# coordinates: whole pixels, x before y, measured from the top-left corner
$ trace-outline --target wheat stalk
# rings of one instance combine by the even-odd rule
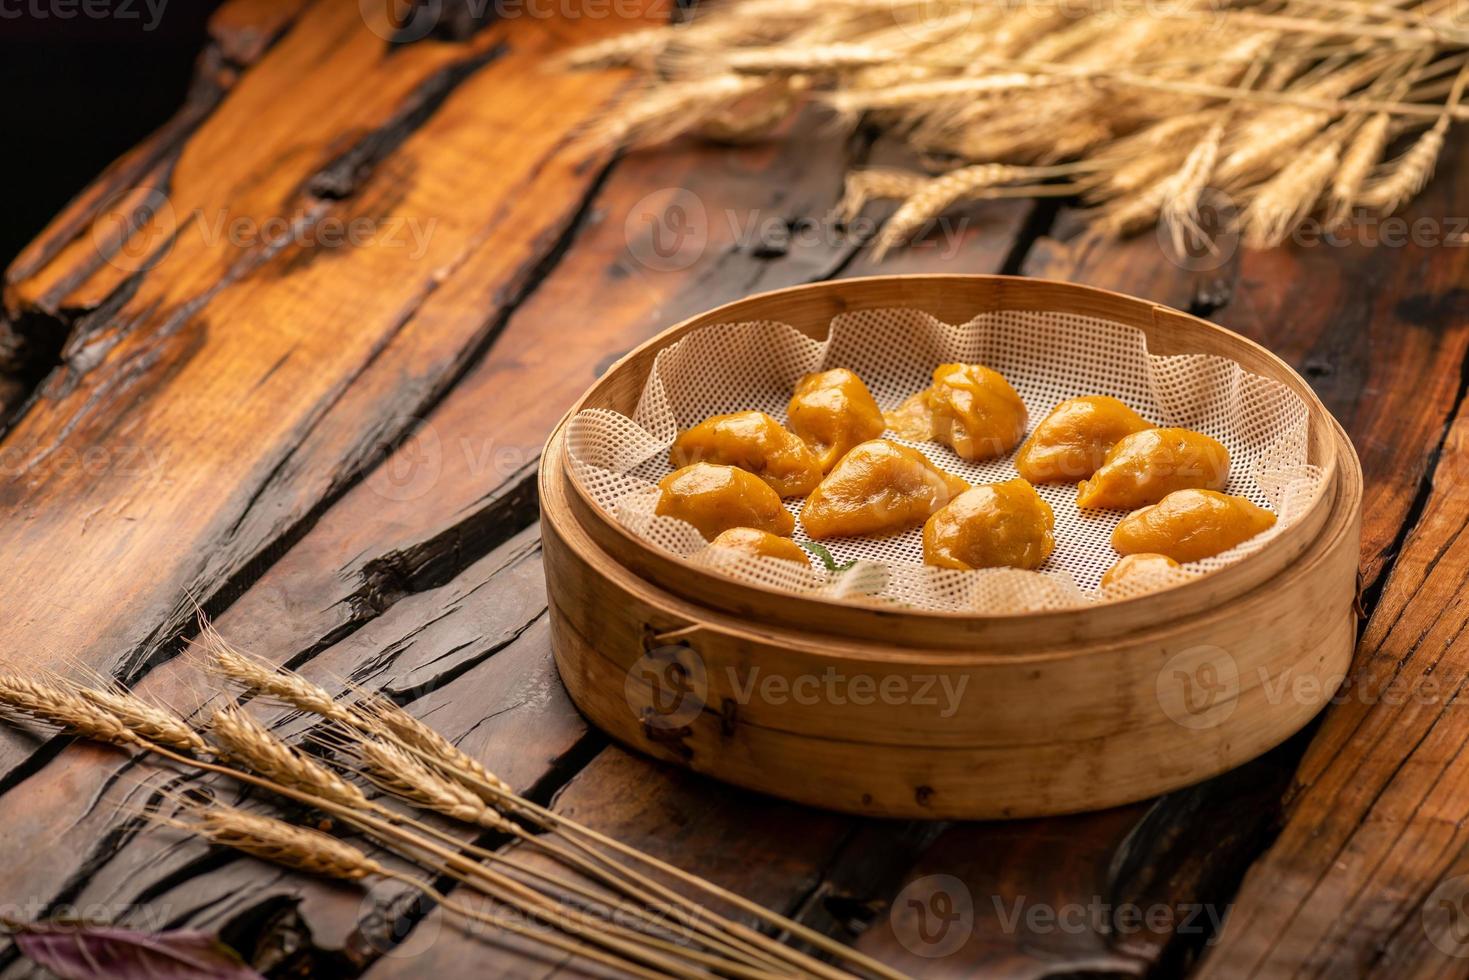
[[[391,743],[372,738],[364,738],[354,744],[353,750],[363,764],[366,775],[379,788],[419,807],[434,811],[459,821],[502,832],[509,832],[514,825],[460,781],[446,778],[432,770],[411,753]]]
[[[1394,212],[1407,200],[1419,193],[1431,178],[1444,145],[1452,111],[1460,102],[1469,79],[1469,63],[1459,71],[1444,107],[1444,112],[1432,128],[1423,133],[1405,153],[1388,166],[1388,175],[1368,187],[1362,193],[1363,202],[1387,214]]]
[[[114,685],[102,689],[73,685],[74,693],[99,708],[108,712],[130,730],[143,739],[184,751],[204,754],[212,751],[204,739],[186,722],[171,712]]]
[[[456,778],[470,777],[470,789],[480,786],[492,787],[492,792],[478,791],[485,803],[495,804],[515,799],[516,795],[510,785],[487,770],[484,765],[389,699],[379,696],[365,701],[360,707],[364,714],[406,748]]]
[[[1340,165],[1332,179],[1328,196],[1330,204],[1327,220],[1328,226],[1338,226],[1346,220],[1357,200],[1370,172],[1381,156],[1389,138],[1391,117],[1385,114],[1377,114],[1366,121],[1356,132],[1342,157]]]
[[[0,705],[10,713],[68,730],[84,737],[125,747],[139,746],[144,741],[123,720],[110,710],[95,701],[58,686],[0,669]]]
[[[277,783],[304,790],[347,807],[366,809],[369,803],[362,791],[330,770],[279,739],[258,721],[236,706],[216,709],[210,721],[210,731],[220,753],[225,757]]]
[[[239,650],[227,642],[207,619],[200,615],[200,644],[211,657],[210,669],[239,684],[247,693],[267,697],[285,705],[335,721],[351,723],[356,719],[349,707],[338,703],[331,693],[294,672],[279,669],[268,662]]]
[[[232,848],[273,864],[312,875],[355,883],[374,876],[398,881],[421,892],[453,914],[515,933],[639,977],[657,980],[670,974],[647,969],[625,956],[605,953],[589,945],[565,939],[543,930],[533,930],[510,920],[481,913],[453,900],[418,878],[387,868],[359,849],[323,833],[217,803],[205,804],[187,803],[182,817],[148,816],[156,823],[193,833],[216,845]]]
[[[1298,0],[1272,6],[1238,4],[1222,10],[1204,0],[1122,10],[958,2],[935,9],[923,0],[729,1],[684,25],[649,33],[618,47],[606,41],[584,52],[588,62],[636,62],[649,83],[642,93],[612,112],[602,135],[629,146],[702,129],[728,139],[770,132],[785,115],[813,102],[849,127],[864,118],[962,173],[976,166],[1081,162],[1094,174],[1086,201],[1101,233],[1133,232],[1161,219],[1176,242],[1200,234],[1197,202],[1208,185],[1226,189],[1245,213],[1255,205],[1250,242],[1277,238],[1275,220],[1304,220],[1299,208],[1282,208],[1286,170],[1319,173],[1322,135],[1339,122],[1339,171],[1327,182],[1328,220],[1337,223],[1358,204],[1390,211],[1421,189],[1442,150],[1445,130],[1469,113],[1436,79],[1469,65],[1469,29],[1453,20],[1450,0]],[[850,219],[871,196],[901,197],[905,202],[879,235],[873,251],[879,256],[961,199],[990,195],[984,186],[954,193],[941,184],[887,188],[876,178],[850,180],[841,209]],[[1399,160],[1373,171],[1390,138],[1421,120],[1433,125]],[[732,90],[740,79],[782,84],[756,99],[758,89]],[[1056,192],[1042,182],[1031,188],[1036,195]]]
[[[1302,218],[1310,213],[1338,164],[1340,142],[1328,136],[1322,140],[1297,164],[1281,171],[1260,189],[1243,215],[1244,242],[1254,248],[1270,248],[1279,245]]]
[[[1200,243],[1214,251],[1215,246],[1199,222],[1199,205],[1202,194],[1213,174],[1218,158],[1226,125],[1222,121],[1215,124],[1195,148],[1191,151],[1178,172],[1164,184],[1159,211],[1161,219],[1169,232],[1175,251],[1185,255],[1191,242]]]
[[[0,672],[0,707],[90,737],[143,750],[204,772],[223,775],[327,813],[379,839],[420,866],[453,877],[498,900],[507,901],[558,928],[602,946],[630,960],[658,967],[659,973],[634,970],[636,975],[694,977],[711,965],[727,975],[762,980],[772,977],[764,965],[789,963],[811,975],[846,980],[848,975],[741,925],[723,919],[643,876],[626,873],[649,891],[693,911],[706,942],[735,959],[688,949],[616,926],[600,928],[558,921],[544,897],[515,881],[458,854],[464,843],[395,815],[362,797],[360,792],[292,750],[236,708],[217,712],[214,735],[225,744],[225,758],[238,758],[248,769],[193,758],[139,736],[104,708],[57,685]],[[549,825],[548,812],[510,793],[503,783],[482,781],[465,771],[458,776],[484,793],[517,801]],[[293,847],[303,839],[273,838],[257,852],[273,860],[294,861],[302,857]],[[765,916],[803,935],[811,931],[739,898]],[[809,934],[857,963],[868,959],[813,933]],[[874,973],[897,980],[907,979],[873,961]],[[320,857],[316,863],[299,865],[325,871],[336,866]],[[589,870],[594,866],[551,844],[551,853],[564,853]],[[559,938],[535,932],[534,937],[556,946]],[[698,964],[698,971],[681,965],[684,961]],[[521,832],[521,840],[538,840]],[[600,879],[616,881],[604,872]],[[468,850],[490,854],[470,845]]]

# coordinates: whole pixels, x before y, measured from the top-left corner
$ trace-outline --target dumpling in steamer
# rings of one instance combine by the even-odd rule
[[[1007,453],[1023,440],[1027,425],[1027,413],[1023,402],[1003,376],[984,365],[951,363],[938,366],[933,373],[933,384],[928,391],[927,404],[932,414],[933,439],[950,446],[961,458],[970,461],[986,460]]]
[[[886,427],[882,413],[866,386],[854,372],[846,369],[834,369],[805,375],[798,383],[787,408],[791,430],[809,445],[816,455],[823,472],[828,472],[852,447],[881,435]]]
[[[1156,582],[1164,582],[1167,571],[1180,569],[1179,563],[1166,555],[1145,552],[1122,556],[1101,578],[1100,585],[1104,588],[1153,579]]]
[[[790,538],[778,536],[767,531],[748,527],[736,527],[723,531],[713,539],[710,546],[723,548],[750,555],[775,558],[809,565],[809,559],[805,551]]]
[[[1045,561],[1054,548],[1054,516],[1051,508],[1025,479],[1017,478],[1004,482],[977,486],[959,495],[928,519],[923,530],[923,550],[925,564],[962,570],[999,567],[1034,569]]]
[[[1150,428],[1150,424],[1120,400],[1107,396],[1086,396],[1063,401],[1038,425],[1018,450],[1015,461],[1018,474],[1033,483],[1073,482],[1092,476],[1115,444],[1128,435]]]
[[[805,442],[763,412],[748,411],[714,416],[678,435],[670,452],[672,466],[685,466],[698,461],[737,467],[754,474],[765,482],[781,497],[806,495],[820,482],[823,471],[817,458]]]
[[[673,472],[659,481],[660,497],[655,512],[659,515],[678,518],[694,526],[707,541],[727,530],[738,527],[748,527],[778,535],[790,535],[794,529],[794,518],[782,505],[780,497],[764,482],[750,473],[732,466],[704,463],[695,463]]]
[[[1186,489],[1171,493],[1160,502],[1129,514],[1115,528],[1111,539],[1114,550],[1123,555],[1150,553],[1161,555],[1180,563],[1196,561],[1219,554],[1259,534],[1275,524],[1275,515],[1244,498],[1203,489]]]
[[[1151,428],[1124,437],[1108,452],[1102,465],[1091,478],[1078,484],[1077,506],[1082,508],[1133,509],[1158,502],[1172,492],[1183,489],[1222,490],[1228,482],[1230,458],[1224,446],[1207,435],[1183,428]]]
[[[812,538],[895,533],[920,524],[952,498],[969,487],[966,481],[937,469],[921,452],[887,440],[878,439],[862,443],[847,453],[804,503],[800,523]]]

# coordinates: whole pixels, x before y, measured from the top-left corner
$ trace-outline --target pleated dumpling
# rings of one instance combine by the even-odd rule
[[[817,457],[802,439],[786,429],[770,415],[755,410],[712,416],[680,434],[674,443],[669,457],[673,466],[685,466],[699,461],[738,467],[762,479],[781,497],[806,495],[820,482],[823,472]]]
[[[923,533],[923,551],[925,564],[962,570],[994,567],[1035,568],[1044,562],[1054,548],[1054,516],[1051,508],[1025,479],[1017,478],[1004,482],[977,486],[957,496],[927,520]]]
[[[1150,428],[1150,424],[1119,399],[1107,396],[1086,396],[1066,400],[1057,405],[1035,428],[1017,452],[1015,464],[1020,475],[1032,483],[1075,482],[1092,476],[1103,463],[1108,452],[1126,436]]]
[[[706,463],[695,463],[673,472],[659,481],[660,498],[656,507],[656,514],[680,519],[694,526],[707,541],[732,528],[748,527],[778,535],[790,535],[794,529],[794,517],[785,510],[777,493],[764,482],[749,472],[732,466]]]
[[[931,413],[933,438],[949,446],[962,458],[969,461],[985,460],[1006,454],[1024,439],[1027,426],[1027,412],[1023,401],[1002,375],[984,365],[952,363],[938,366],[933,373],[933,383],[927,394],[927,406]]]
[[[1185,489],[1222,490],[1228,483],[1230,460],[1226,447],[1207,435],[1183,428],[1150,428],[1124,437],[1108,452],[1103,463],[1093,476],[1078,485],[1077,505],[1082,508],[1133,509],[1158,502],[1174,491]]]
[[[850,450],[805,501],[801,514],[801,523],[811,538],[892,534],[918,525],[968,486],[964,480],[938,469],[919,451],[879,438],[861,444]]]
[[[764,530],[747,527],[736,527],[723,531],[711,541],[711,546],[730,550],[750,555],[775,558],[799,563],[803,565],[809,564],[809,559],[805,551],[790,538],[776,535]]]
[[[849,451],[858,444],[881,436],[886,427],[882,413],[866,386],[855,373],[847,369],[833,369],[805,375],[797,384],[787,408],[787,413],[792,431],[806,442],[817,456],[823,472],[827,472]]]
[[[1121,520],[1114,530],[1111,540],[1114,550],[1123,555],[1147,553],[1161,555],[1180,563],[1196,561],[1219,554],[1270,528],[1276,521],[1275,515],[1245,498],[1202,489],[1184,489],[1169,494],[1159,503],[1139,509]]]

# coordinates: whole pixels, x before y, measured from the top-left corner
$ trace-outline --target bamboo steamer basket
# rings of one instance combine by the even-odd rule
[[[994,310],[1050,310],[1105,318],[1141,329],[1153,354],[1217,354],[1292,388],[1310,411],[1308,460],[1324,472],[1323,491],[1310,509],[1255,555],[1178,587],[1141,597],[1060,611],[986,616],[850,604],[764,588],[667,554],[631,534],[595,504],[567,466],[563,421],[549,441],[539,470],[543,537],[554,654],[573,702],[599,727],[632,748],[732,783],[798,802],[862,815],[943,819],[1009,818],[1077,812],[1139,800],[1208,778],[1258,756],[1297,731],[1324,706],[1344,678],[1354,646],[1362,489],[1361,469],[1346,435],[1299,376],[1265,348],[1207,321],[1137,299],[1086,286],[1000,276],[891,276],[825,282],[748,297],[678,324],[615,363],[568,414],[600,407],[631,415],[657,352],[698,327],[727,322],[776,319],[820,339],[837,313],[908,306],[955,324]]]

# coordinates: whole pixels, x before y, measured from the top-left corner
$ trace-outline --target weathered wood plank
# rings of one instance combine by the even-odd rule
[[[161,779],[157,766],[130,762],[110,749],[76,746],[0,797],[7,833],[6,860],[0,864],[0,892],[36,916],[67,904],[138,925],[186,922],[240,936],[239,921],[254,921],[264,910],[292,904],[291,927],[311,940],[293,955],[356,970],[394,944],[392,907],[409,904],[404,886],[378,886],[368,902],[355,890],[282,873],[255,862],[212,854],[209,847],[167,831],[140,831],[128,825],[129,814]],[[561,766],[574,766],[602,740],[590,734],[558,684],[550,657],[536,537],[533,531],[520,534],[443,586],[409,597],[351,636],[316,653],[302,670],[327,688],[340,692],[347,681],[393,694],[523,792],[544,796],[559,783]],[[217,683],[178,660],[147,675],[138,690],[198,715],[215,695]],[[285,734],[298,733],[306,722],[286,710],[251,708]],[[233,796],[227,781],[203,780]]]
[[[628,23],[589,17],[570,25],[523,17],[461,43],[428,42],[391,49],[363,24],[355,4],[312,6],[184,143],[170,169],[169,197],[176,213],[193,213],[162,260],[136,277],[92,260],[91,234],[82,234],[33,276],[10,285],[21,309],[92,308],[39,397],[5,438],[0,504],[9,516],[0,533],[11,571],[0,585],[7,616],[5,646],[80,660],[102,671],[134,669],[163,652],[186,620],[184,592],[212,598],[301,532],[314,515],[449,385],[494,329],[497,303],[513,296],[576,216],[597,169],[562,151],[571,130],[609,97],[606,78],[543,76],[537,71],[549,52]],[[299,211],[301,216],[286,245],[214,240],[203,223],[225,216],[245,226]],[[310,238],[329,219],[373,229],[368,239],[335,246]],[[457,269],[479,254],[474,277],[440,293]],[[516,234],[487,246],[496,228]]]
[[[1469,577],[1469,545],[1463,501],[1469,482],[1469,416],[1461,406],[1441,449],[1423,515],[1405,541],[1365,634],[1349,684],[1327,714],[1298,771],[1283,830],[1271,849],[1251,868],[1219,944],[1204,964],[1203,977],[1371,974],[1395,977],[1409,972],[1461,974],[1468,949],[1460,919],[1466,894],[1463,859],[1466,837],[1462,819],[1469,792],[1469,761],[1463,752],[1467,729],[1459,697],[1469,674],[1468,622],[1462,600]]]

